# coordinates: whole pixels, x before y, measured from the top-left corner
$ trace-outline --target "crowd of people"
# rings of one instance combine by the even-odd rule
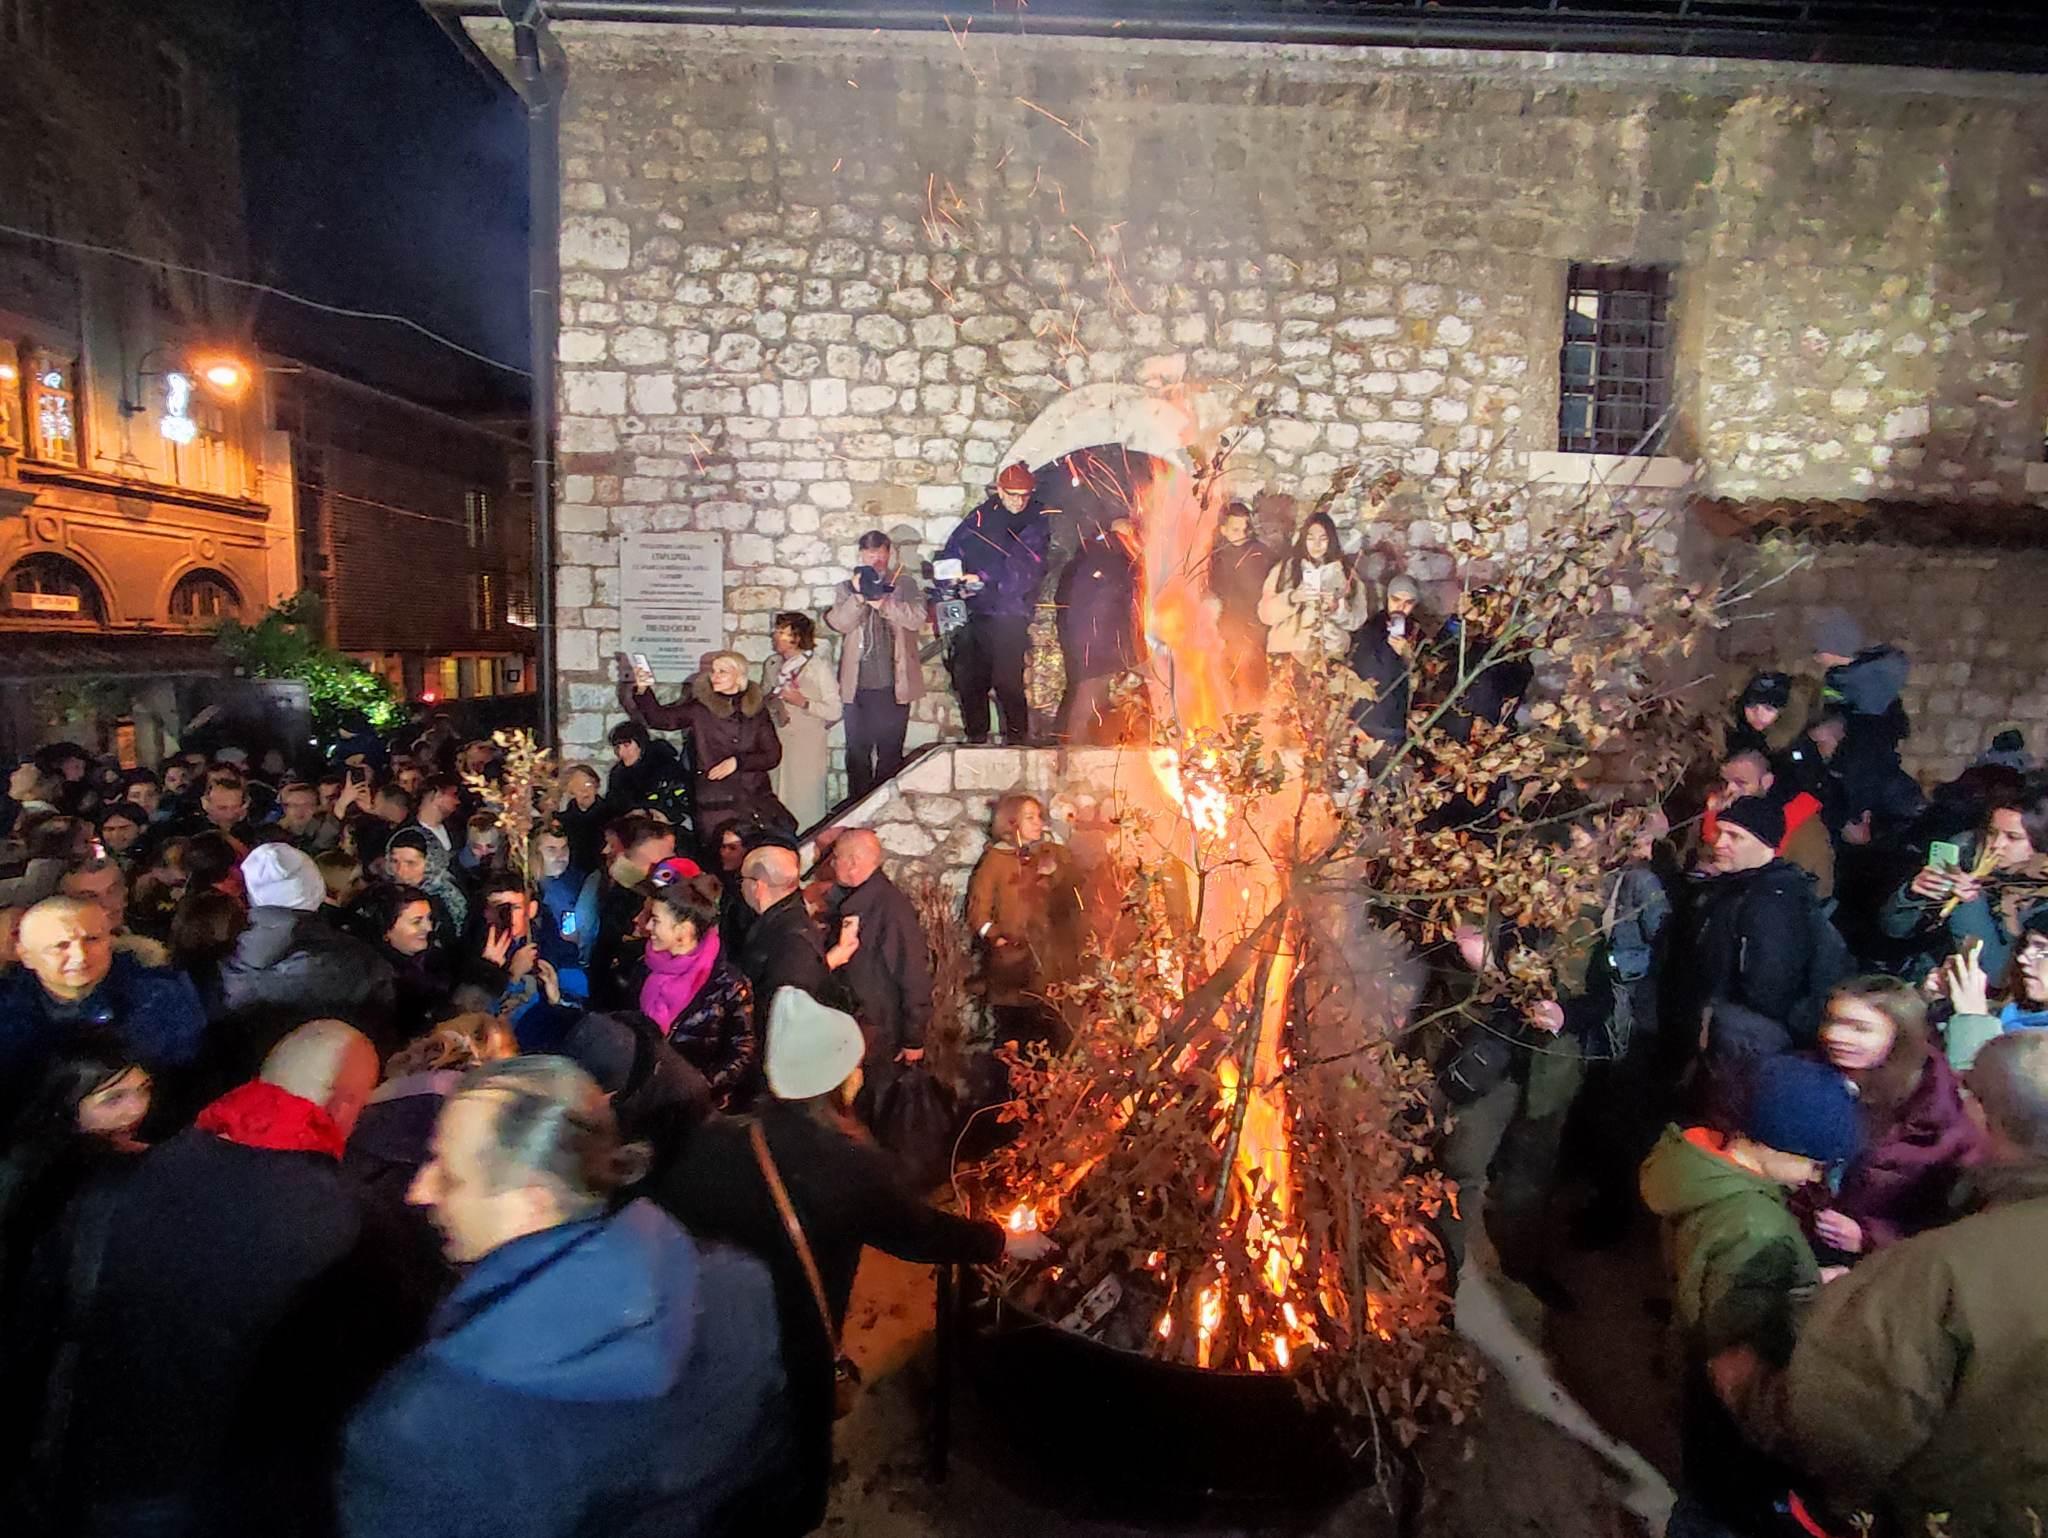
[[[491,743],[460,743],[439,720],[401,753],[356,736],[318,773],[230,748],[124,772],[73,743],[51,744],[14,772],[3,814],[10,856],[0,894],[0,1352],[0,1509],[8,1532],[93,1535],[801,1533],[823,1517],[833,1422],[849,1365],[837,1347],[863,1246],[929,1262],[1038,1258],[1048,1241],[934,1208],[934,1086],[923,1062],[934,980],[923,917],[890,876],[873,832],[848,831],[810,872],[777,829],[714,821],[646,767],[675,750],[631,721],[606,784],[588,764],[567,767],[520,870],[484,791],[500,769]],[[765,714],[707,703],[751,688],[714,667],[690,717],[700,737],[744,755]],[[986,943],[1025,954],[1044,928],[1011,893]],[[1027,959],[1004,974],[1011,987],[1042,986],[1049,975]]]
[[[822,815],[827,732],[844,719],[855,792],[899,766],[927,609],[879,533],[823,618],[841,640],[837,666],[820,657],[814,617],[780,613],[764,673],[720,652],[666,705],[643,672],[624,683],[612,765],[567,764],[519,861],[489,796],[499,752],[435,719],[402,749],[356,732],[318,767],[228,746],[126,771],[73,743],[50,744],[12,772],[0,827],[0,1309],[5,1315],[0,1492],[15,1532],[107,1535],[804,1533],[823,1516],[834,1415],[853,1379],[840,1339],[863,1245],[922,1261],[1038,1260],[1049,1241],[930,1204],[967,1110],[1005,1095],[999,1072],[956,1102],[925,1061],[939,1006],[927,919],[864,828],[824,839],[806,871],[794,830]],[[1441,951],[1409,1048],[1433,1070],[1438,1162],[1460,1193],[1437,1220],[1454,1275],[1483,1223],[1506,1271],[1555,1309],[1576,1306],[1553,1259],[1658,1226],[1688,1370],[1677,1536],[1853,1531],[1851,1512],[1875,1510],[1884,1533],[2017,1534],[2048,1505],[2048,1321],[2024,1271],[2048,1250],[2048,799],[2015,731],[1931,793],[1903,768],[1905,657],[1829,613],[1797,669],[1751,676],[1712,731],[1708,782],[1672,790],[1582,925],[1534,935],[1476,916]],[[1477,605],[1432,620],[1420,585],[1395,575],[1376,596],[1325,516],[1311,516],[1276,560],[1236,505],[1221,518],[1208,584],[1234,687],[1249,704],[1334,666],[1365,680],[1351,722],[1373,744],[1402,742],[1434,648],[1473,650]],[[1058,999],[1102,918],[1038,798],[1001,796],[963,905],[977,1002],[995,1042],[1064,1044]],[[1029,472],[1010,473],[947,545],[969,596],[953,664],[969,737],[1022,733],[1020,654],[1048,545]],[[1091,530],[1063,577],[1071,736],[1095,741],[1130,729],[1113,678],[1143,646],[1103,620],[1130,611],[1129,529]],[[1467,668],[1443,720],[1512,729],[1531,672],[1511,659]],[[1456,1007],[1529,948],[1546,953],[1558,995],[1537,1005]],[[1552,808],[1562,839],[1594,839],[1600,808]]]
[[[1473,1224],[1483,1222],[1506,1273],[1555,1310],[1579,1305],[1554,1266],[1565,1247],[1612,1248],[1652,1216],[1667,1269],[1671,1323],[1686,1363],[1680,1436],[1684,1458],[1670,1538],[1742,1538],[1783,1533],[2014,1534],[2032,1531],[2048,1508],[2048,1319],[2029,1272],[2048,1251],[2048,793],[2017,728],[2004,729],[1960,775],[1927,793],[1904,767],[1906,657],[1834,610],[1815,619],[1810,659],[1750,676],[1701,746],[1713,773],[1658,802],[1630,861],[1605,876],[1604,901],[1563,933],[1527,933],[1477,918],[1444,947],[1433,1004],[1502,994],[1473,984],[1524,949],[1545,955],[1557,994],[1531,1007],[1492,1003],[1423,1033],[1446,1131],[1437,1152],[1460,1197],[1442,1227],[1452,1265],[1463,1265]],[[1575,842],[1595,833],[1567,799],[1547,809]]]

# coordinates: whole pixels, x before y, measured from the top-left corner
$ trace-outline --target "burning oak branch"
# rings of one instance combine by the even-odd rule
[[[1061,1247],[1050,1262],[994,1281],[1009,1304],[1110,1346],[1198,1369],[1291,1376],[1375,1448],[1464,1415],[1475,1400],[1477,1370],[1450,1334],[1451,1271],[1434,1222],[1458,1197],[1431,1159],[1441,1129],[1424,1038],[1484,1026],[1491,1009],[1557,999],[1571,946],[1598,919],[1609,873],[1626,859],[1646,817],[1616,791],[1668,782],[1685,758],[1687,656],[1718,614],[1714,598],[1679,581],[1650,543],[1658,523],[1593,494],[1540,522],[1526,492],[1479,498],[1465,481],[1439,515],[1459,528],[1460,600],[1437,638],[1402,647],[1413,692],[1398,742],[1357,726],[1378,691],[1335,657],[1311,653],[1277,677],[1266,709],[1233,716],[1223,647],[1195,553],[1211,549],[1234,437],[1230,430],[1131,493],[1129,513],[1142,549],[1147,672],[1128,686],[1150,698],[1151,742],[1130,750],[1132,791],[1118,815],[1121,911],[1095,917],[1103,940],[1057,1001],[1075,1030],[1068,1050],[1014,1055],[1014,1139],[963,1178],[985,1209],[1052,1233]],[[1423,954],[1474,921],[1526,937],[1455,1002],[1421,1013]],[[1347,470],[1317,508],[1347,501],[1367,524],[1405,491],[1393,472],[1369,481]],[[1509,553],[1515,526],[1531,529],[1522,553]]]

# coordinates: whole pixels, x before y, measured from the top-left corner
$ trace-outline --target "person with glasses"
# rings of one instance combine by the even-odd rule
[[[1979,947],[1967,946],[1946,960],[1929,979],[1932,988],[1945,993],[1953,1009],[1944,1031],[1945,1054],[1951,1067],[1960,1072],[1968,1070],[1983,1047],[2001,1033],[2048,1028],[2048,912],[2028,919],[2008,971],[2006,997],[1994,1010],[1990,998],[1990,986]]]

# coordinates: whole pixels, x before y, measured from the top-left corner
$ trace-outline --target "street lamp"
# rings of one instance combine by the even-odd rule
[[[230,400],[239,397],[250,381],[252,371],[244,362],[225,354],[197,354],[182,360],[180,367],[155,371],[147,366],[152,358],[169,350],[167,346],[158,346],[145,353],[135,369],[133,388],[119,404],[124,415],[139,415],[146,411],[144,379],[161,377],[164,382],[165,410],[158,422],[159,434],[169,442],[181,445],[195,441],[199,426],[190,411],[195,383],[204,383],[213,393]]]

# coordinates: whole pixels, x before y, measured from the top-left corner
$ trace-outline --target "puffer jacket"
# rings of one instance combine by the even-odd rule
[[[1827,1205],[1856,1220],[1864,1230],[1866,1252],[1877,1250],[1949,1220],[1956,1183],[1981,1155],[1984,1136],[1966,1108],[1958,1080],[1939,1050],[1930,1049],[1922,1072],[1902,1103],[1889,1113],[1868,1112],[1865,1146],[1844,1172],[1839,1191]]]
[[[394,972],[372,947],[325,920],[320,914],[279,907],[251,908],[249,923],[220,969],[221,1000],[229,1014],[243,1017],[291,1014],[293,1025],[303,1020],[331,1016],[357,1026],[377,1040],[387,1032],[394,1007]]]
[[[704,1075],[721,1109],[743,1110],[757,1094],[761,1078],[761,1037],[756,1031],[752,989],[745,976],[721,957],[712,968],[700,989],[669,1027],[669,1045]]]
[[[750,682],[739,696],[723,696],[713,690],[708,672],[694,676],[686,697],[670,705],[660,704],[650,689],[631,694],[630,711],[649,728],[685,733],[694,770],[693,793],[698,834],[708,842],[723,825],[751,825],[795,831],[795,819],[774,794],[770,774],[781,761],[782,747],[759,686]],[[730,757],[737,768],[723,779],[711,779],[708,772]]]
[[[1819,1285],[1818,1265],[1789,1203],[1790,1192],[1783,1186],[1732,1162],[1723,1152],[1725,1139],[1704,1128],[1681,1129],[1671,1126],[1641,1168],[1640,1185],[1645,1204],[1662,1220],[1665,1257],[1673,1283],[1674,1320],[1701,1359],[1735,1345],[1749,1345],[1771,1360],[1784,1361],[1792,1347],[1796,1309]]]

